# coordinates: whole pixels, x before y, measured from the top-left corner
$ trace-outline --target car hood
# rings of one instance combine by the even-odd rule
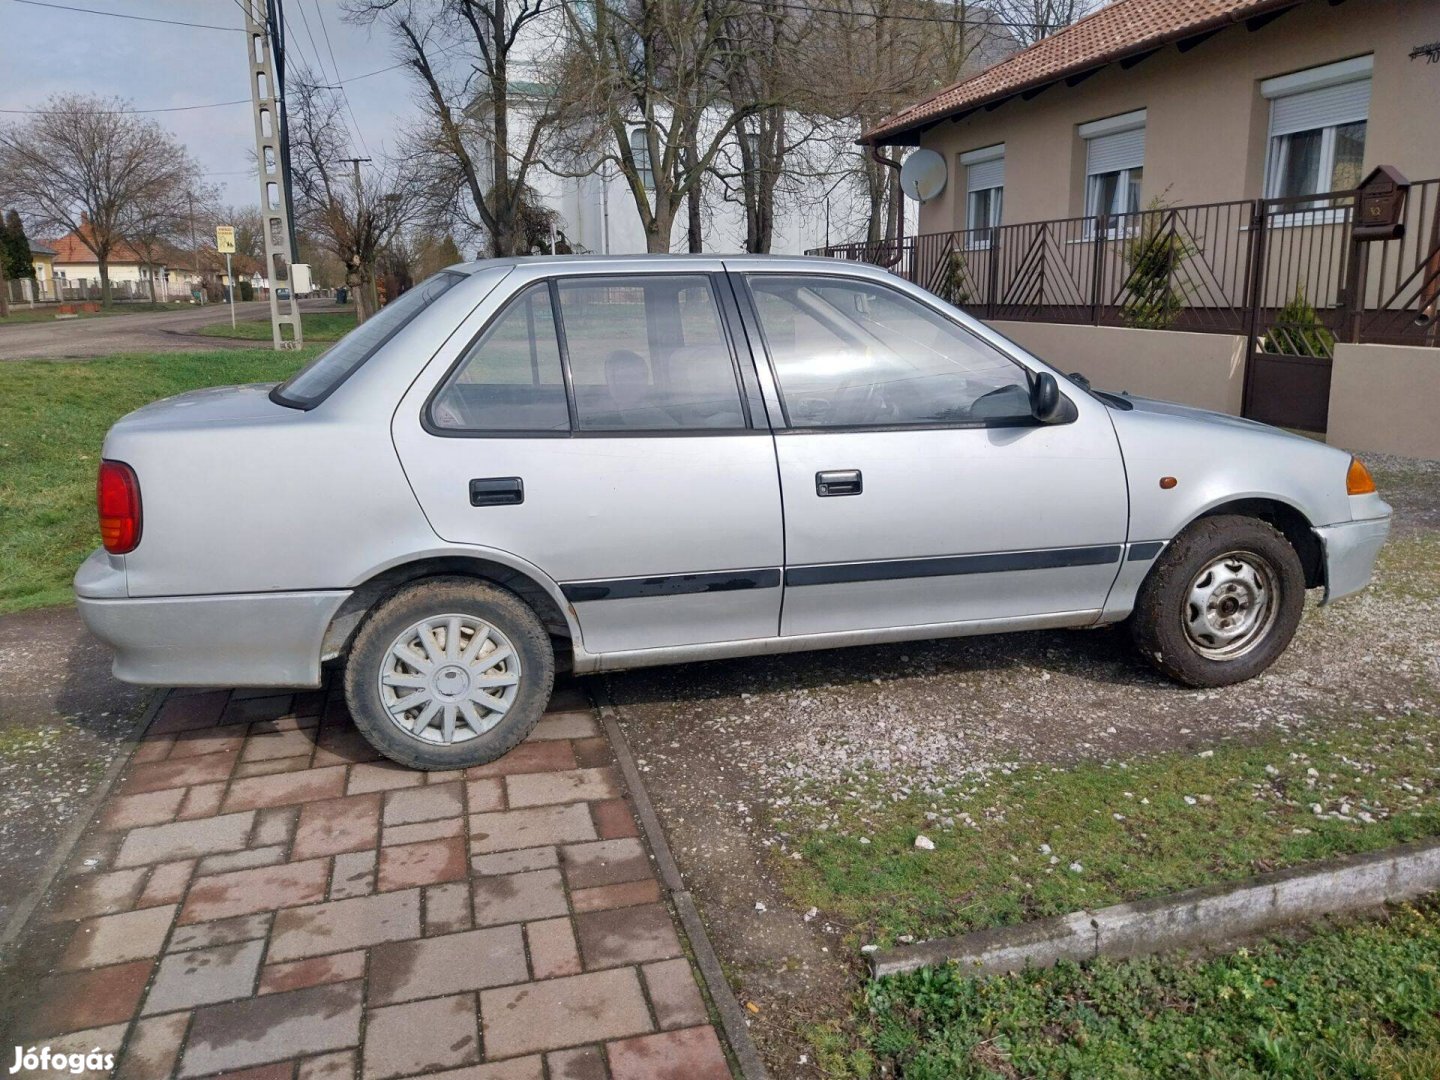
[[[1244,430],[1253,433],[1266,433],[1307,442],[1305,438],[1282,429],[1233,415],[1184,405],[1163,400],[1126,395],[1126,399],[1133,405],[1133,411],[1154,415],[1165,416]]]
[[[150,403],[123,417],[115,426],[129,430],[143,430],[204,427],[218,424],[281,421],[297,415],[295,411],[276,404],[268,396],[275,383],[256,383],[242,385],[199,389]]]

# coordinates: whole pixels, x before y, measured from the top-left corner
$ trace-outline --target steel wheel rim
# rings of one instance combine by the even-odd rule
[[[1278,574],[1268,559],[1252,551],[1230,551],[1212,560],[1193,578],[1182,606],[1182,621],[1188,641],[1199,654],[1213,660],[1234,660],[1251,652],[1265,639],[1275,622],[1279,609]]]
[[[474,615],[450,613],[419,620],[398,634],[387,649],[378,680],[381,701],[392,722],[409,736],[433,745],[464,743],[493,729],[513,706],[522,678],[520,659],[508,637],[491,623]]]

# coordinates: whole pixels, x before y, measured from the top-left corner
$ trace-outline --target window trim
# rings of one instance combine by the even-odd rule
[[[649,191],[656,191],[655,164],[650,149],[648,133],[644,126],[636,126],[630,130],[628,135],[630,155],[643,189]],[[639,155],[642,151],[644,155],[645,163],[643,169],[640,165]],[[637,146],[637,135],[641,144]]]
[[[673,270],[619,271],[590,270],[531,278],[509,295],[462,347],[420,405],[420,426],[429,434],[440,438],[533,439],[704,437],[770,434],[770,428],[756,426],[749,382],[744,378],[742,362],[719,281],[725,275],[709,270]],[[632,278],[689,277],[703,279],[710,288],[736,383],[737,396],[745,422],[743,427],[715,428],[678,428],[597,430],[580,428],[567,338],[558,290],[561,281],[577,281],[589,278],[607,279]],[[431,414],[433,402],[441,394],[476,343],[507,310],[513,301],[527,290],[542,283],[549,290],[571,427],[565,431],[542,431],[444,428],[434,424]]]
[[[832,277],[838,281],[866,284],[909,299],[1016,366],[1024,376],[1027,386],[1032,384],[1038,372],[1010,352],[982,338],[971,329],[929,303],[885,282],[843,273],[786,270],[758,271],[738,270],[729,275],[737,284],[737,293],[743,294],[742,317],[751,341],[759,340],[771,386],[781,413],[779,425],[771,418],[771,431],[776,435],[816,435],[852,433],[1054,427],[1076,422],[1079,418],[1079,410],[1064,389],[1065,382],[1057,377],[1061,397],[1068,404],[1063,419],[1043,423],[1033,417],[995,418],[916,424],[885,424],[814,426],[803,426],[792,423],[784,392],[751,286],[752,279]]]

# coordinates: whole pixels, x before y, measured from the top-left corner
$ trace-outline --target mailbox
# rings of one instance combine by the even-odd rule
[[[1360,185],[1357,191],[1356,216],[1351,237],[1357,241],[1381,241],[1401,238],[1404,232],[1403,215],[1409,182],[1400,172],[1391,166],[1382,165],[1375,168]]]

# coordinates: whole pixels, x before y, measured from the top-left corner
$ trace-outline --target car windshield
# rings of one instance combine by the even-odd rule
[[[453,272],[440,272],[401,295],[344,337],[271,392],[271,397],[276,403],[298,409],[311,409],[320,403],[399,331],[439,297],[463,279],[464,275]]]

